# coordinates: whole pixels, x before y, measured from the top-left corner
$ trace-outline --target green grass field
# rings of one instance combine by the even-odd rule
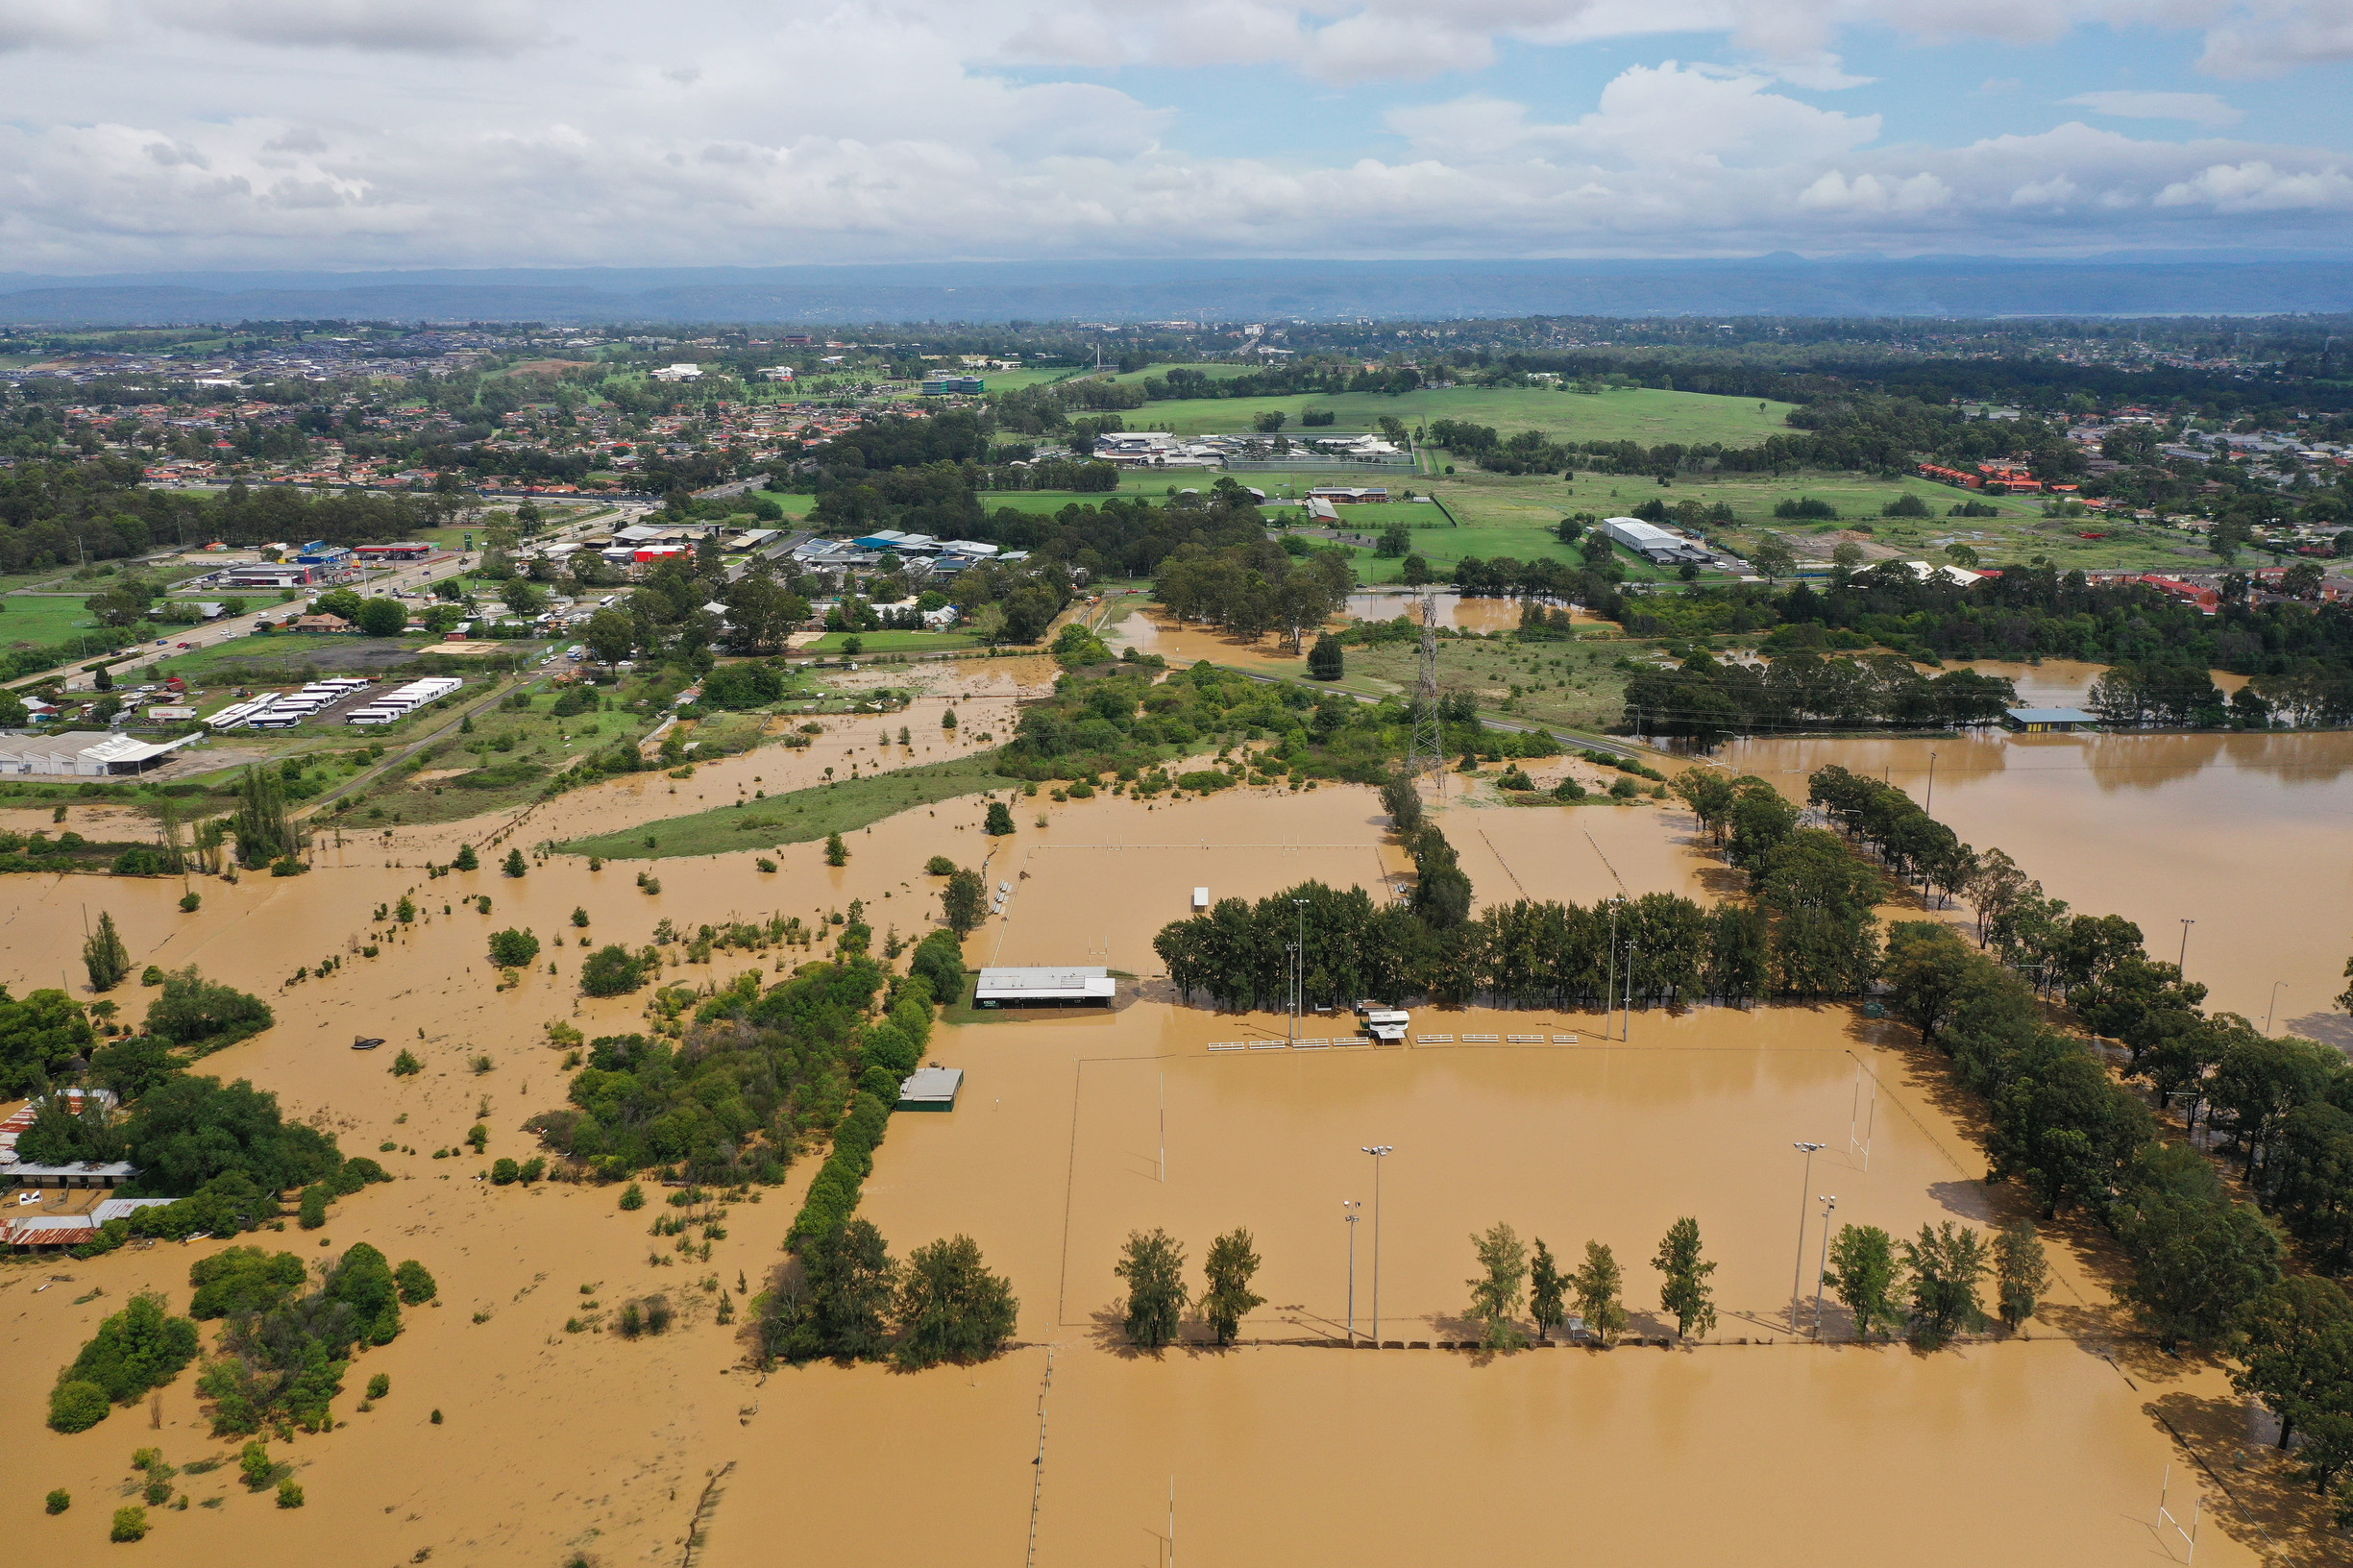
[[[905,810],[1000,788],[1010,782],[993,771],[993,753],[987,753],[840,781],[720,809],[653,821],[610,834],[567,842],[556,846],[564,852],[613,859],[658,859],[754,850],[820,840],[834,832],[847,833]]]
[[[1285,433],[1303,437],[1314,433],[1299,425],[1302,412],[1309,407],[1334,412],[1336,429],[1375,429],[1384,415],[1401,420],[1410,428],[1443,417],[1495,427],[1504,435],[1531,429],[1544,429],[1557,440],[1633,440],[1648,446],[1667,442],[1750,446],[1790,430],[1783,418],[1795,405],[1703,394],[1639,389],[1586,395],[1533,388],[1451,388],[1401,394],[1356,393],[1334,396],[1303,394],[1253,399],[1191,399],[1154,403],[1127,416],[1129,429],[1162,429],[1184,436],[1248,430],[1259,413],[1281,409],[1288,418]]]
[[[834,656],[845,652],[845,641],[853,636],[861,640],[860,652],[866,654],[892,654],[946,651],[978,646],[979,640],[971,634],[883,630],[859,633],[830,633],[798,650]]]
[[[97,625],[85,608],[85,597],[65,597],[12,595],[0,598],[0,644],[47,647],[69,641],[77,632],[94,630]],[[100,585],[93,584],[90,591],[95,593]]]

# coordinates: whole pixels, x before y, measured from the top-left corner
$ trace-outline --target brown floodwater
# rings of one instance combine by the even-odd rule
[[[2093,684],[2107,671],[2108,665],[2061,659],[2027,662],[1972,660],[1950,661],[1936,667],[1922,666],[1923,674],[1939,674],[1964,668],[1988,675],[2012,679],[2022,706],[2086,706]],[[2248,677],[2219,670],[2208,672],[2217,686],[2226,697],[2245,686]]]
[[[1431,596],[1439,625],[1482,632],[1517,629],[1521,622],[1521,602],[1514,598],[1468,597],[1450,591],[1442,591]],[[1358,620],[1382,621],[1403,618],[1421,624],[1420,596],[1406,591],[1369,591],[1350,595],[1346,607],[1348,615]],[[1580,622],[1592,619],[1576,610],[1571,612]]]
[[[2140,924],[2150,952],[2169,961],[2179,954],[2188,919],[2188,973],[2211,989],[2210,1006],[2243,1013],[2260,1027],[2279,981],[2276,1027],[2348,1045],[2345,1016],[2330,1007],[2353,943],[2353,733],[2098,735],[1972,735],[1956,739],[1744,740],[1717,754],[1733,771],[1764,775],[1802,800],[1808,772],[1831,762],[1900,784],[1920,800],[1927,797],[1931,752],[1935,753],[1932,813],[1980,850],[2001,847],[2048,892],[2085,914],[2120,914]]]
[[[0,969],[12,986],[78,976],[83,911],[111,910],[136,965],[194,962],[279,1011],[273,1030],[211,1057],[397,1178],[336,1203],[328,1229],[242,1238],[325,1257],[362,1239],[436,1274],[443,1301],[355,1364],[332,1434],[272,1444],[306,1488],[289,1512],[235,1484],[232,1464],[180,1482],[197,1504],[154,1513],[140,1551],[158,1564],[268,1568],[353,1556],[531,1567],[677,1561],[707,1481],[724,1470],[699,1561],[731,1565],[795,1552],[849,1563],[1014,1559],[1026,1552],[1045,1344],[1057,1346],[1036,1560],[1051,1565],[1165,1561],[1166,1485],[1187,1556],[1239,1563],[1456,1561],[1474,1553],[1712,1563],[1887,1549],[1931,1563],[2150,1561],[2159,1478],[2173,1464],[2177,1498],[2211,1463],[2295,1562],[2321,1562],[2306,1504],[2261,1455],[2232,1461],[2255,1431],[2218,1373],[2118,1339],[2098,1249],[2054,1237],[2058,1282],[2029,1341],[1975,1344],[1940,1355],[1790,1343],[1802,1197],[1894,1230],[1949,1217],[1987,1223],[2012,1212],[2016,1191],[1986,1185],[1939,1076],[1886,1025],[1862,1025],[1842,1008],[1635,1016],[1624,1043],[1583,1015],[1421,1009],[1418,1046],[1270,1048],[1287,1019],[1179,1007],[1165,999],[1149,937],[1193,887],[1255,899],[1303,875],[1366,881],[1403,869],[1364,791],[1230,792],[1209,801],[1020,801],[1016,834],[992,845],[973,799],[919,809],[849,835],[849,863],[824,866],[821,845],[768,851],[780,864],[761,874],[749,851],[659,863],[661,894],[633,885],[639,864],[556,857],[521,878],[418,870],[501,820],[351,835],[306,876],[201,881],[203,907],[182,915],[177,882],[12,877],[0,914]],[[643,997],[579,998],[570,911],[591,913],[588,942],[647,941],[667,916],[680,924],[867,905],[878,930],[928,930],[939,906],[926,857],[987,860],[1019,891],[967,944],[968,961],[1107,962],[1139,977],[1113,1012],[942,1025],[927,1054],[966,1069],[954,1113],[896,1118],[879,1151],[864,1207],[900,1253],[941,1235],[970,1234],[1013,1280],[1025,1348],[973,1370],[743,1370],[736,1332],[712,1322],[718,1289],[759,1288],[815,1162],[784,1188],[736,1207],[709,1262],[681,1260],[603,1187],[492,1188],[478,1160],[432,1158],[478,1119],[491,1154],[523,1157],[521,1121],[561,1101],[564,1074],[543,1030],[551,1018],[595,1035],[640,1027]],[[1320,1339],[1345,1333],[1349,1269],[1341,1200],[1373,1198],[1368,1141],[1394,1144],[1381,1186],[1383,1336],[1459,1335],[1472,1232],[1505,1220],[1564,1254],[1610,1241],[1626,1270],[1628,1306],[1654,1329],[1656,1278],[1647,1262],[1675,1216],[1699,1217],[1724,1317],[1703,1350],[1536,1353],[1493,1363],[1435,1350],[1356,1357],[1302,1344],[1129,1357],[1115,1331],[1117,1245],[1131,1228],[1164,1225],[1195,1261],[1219,1231],[1246,1226],[1264,1260],[1251,1341]],[[184,1307],[187,1264],[227,1242],[0,1264],[0,1513],[15,1522],[30,1560],[91,1560],[102,1544],[127,1455],[155,1443],[173,1463],[222,1456],[184,1376],[86,1434],[50,1433],[40,1423],[55,1373],[104,1315],[148,1287]],[[1516,810],[1484,788],[1452,797],[1441,817],[1483,899],[1702,889],[1721,870],[1691,851],[1683,814],[1652,806]],[[879,718],[829,730],[811,754],[775,750],[590,788],[548,805],[513,842],[643,822],[890,755]],[[509,923],[568,939],[541,955],[560,971],[502,990],[484,937]],[[588,1329],[655,1291],[682,1309],[672,1334],[628,1341]],[[668,969],[685,984],[789,967],[798,951]],[[2254,1556],[2236,1517],[2201,1536],[2201,1556],[2228,1564]],[[416,925],[383,937],[370,914],[406,890],[424,907]],[[384,1051],[352,1052],[355,1035],[408,1046],[425,1071],[395,1079]],[[1357,1312],[1369,1328],[1371,1225],[1360,1227]],[[960,739],[1012,697],[967,694]],[[346,968],[287,984],[295,966],[346,953]],[[393,1392],[361,1413],[356,1385],[382,1371]],[[1790,1142],[1830,1145],[1807,1173]],[[49,1517],[38,1499],[53,1486],[76,1500]]]

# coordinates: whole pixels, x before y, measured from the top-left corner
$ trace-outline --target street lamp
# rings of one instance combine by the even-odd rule
[[[1374,1202],[1374,1242],[1372,1317],[1372,1337],[1377,1349],[1380,1343],[1379,1328],[1381,1239],[1381,1215],[1382,1171],[1386,1157],[1393,1152],[1393,1145],[1361,1146],[1361,1151],[1374,1158],[1376,1177],[1376,1196]]]
[[[1829,1237],[1829,1219],[1835,1209],[1837,1200],[1835,1195],[1824,1195],[1821,1200],[1826,1205],[1823,1213],[1824,1224],[1821,1260],[1818,1269],[1816,1311],[1813,1329],[1813,1337],[1819,1342],[1821,1333],[1824,1281],[1826,1274],[1826,1249]]]
[[[1354,1302],[1357,1226],[1360,1219],[1361,1201],[1358,1200],[1343,1200],[1349,1241],[1347,1331],[1350,1347],[1354,1347],[1355,1340],[1354,1324]]]
[[[1926,797],[1924,806],[1924,815],[1932,813],[1934,772],[1938,754],[1932,750],[1928,755],[1930,764],[1925,794]]]
[[[2265,1034],[2267,1038],[2270,1037],[2276,1009],[2277,992],[2287,982],[2283,980],[2275,982],[2272,988],[2267,1013],[2267,1020]]]
[[[1797,1246],[1797,1258],[1793,1268],[1792,1325],[1794,1331],[1798,1303],[1802,1298],[1802,1256],[1803,1230],[1806,1222],[1806,1194],[1810,1188],[1810,1164],[1813,1155],[1827,1146],[1825,1142],[1801,1140],[1794,1143],[1794,1147],[1805,1155],[1804,1174],[1802,1181],[1801,1199],[1801,1227]]]
[[[2180,921],[2183,928],[2180,951],[2177,961],[2177,968],[2182,970],[2186,978],[2186,945],[2190,928],[2194,922],[2194,919],[2183,918]]]

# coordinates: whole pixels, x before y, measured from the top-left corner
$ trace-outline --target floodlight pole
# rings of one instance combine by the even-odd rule
[[[2191,926],[2195,923],[2193,918],[2181,918],[2180,922],[2183,928],[2180,949],[2177,959],[2177,969],[2181,969],[2186,979],[2186,944]]]
[[[1930,764],[1924,805],[1924,814],[1932,813],[1934,773],[1937,754],[1934,750],[1928,753]]]
[[[1304,912],[1307,900],[1295,897],[1292,901],[1297,912],[1297,938],[1290,947],[1292,957],[1290,1041],[1295,1044],[1298,1039],[1298,1026],[1304,1003]]]
[[[1625,1005],[1622,1019],[1622,1040],[1630,1043],[1630,1017],[1633,983],[1634,961],[1638,950],[1637,943],[1630,939],[1628,945],[1628,965],[1626,982]]]
[[[2274,982],[2267,1006],[2265,1035],[2267,1039],[2271,1036],[2276,1008],[2277,992],[2289,982],[2283,980]]]
[[[1360,1200],[1343,1200],[1349,1242],[1347,1330],[1349,1344],[1352,1349],[1355,1343],[1354,1315],[1354,1304],[1357,1227],[1361,1216],[1359,1212],[1362,1206]]]
[[[1824,1285],[1826,1274],[1826,1249],[1829,1237],[1829,1218],[1836,1209],[1836,1195],[1824,1195],[1822,1199],[1826,1206],[1823,1214],[1824,1222],[1821,1262],[1818,1268],[1816,1311],[1812,1335],[1818,1342],[1821,1336]]]
[[[1802,1298],[1802,1250],[1803,1232],[1807,1218],[1806,1194],[1810,1189],[1810,1162],[1815,1153],[1826,1146],[1824,1142],[1800,1140],[1794,1143],[1794,1147],[1805,1155],[1804,1176],[1802,1180],[1801,1204],[1801,1227],[1798,1240],[1796,1264],[1793,1269],[1792,1325],[1794,1333],[1797,1305]]]
[[[1608,900],[1609,921],[1605,996],[1605,1041],[1613,1038],[1612,1016],[1615,1004],[1616,982],[1615,977],[1616,945],[1615,941],[1615,922],[1620,899],[1614,895]]]
[[[1380,1345],[1379,1323],[1380,1289],[1382,1173],[1386,1156],[1393,1152],[1393,1145],[1362,1146],[1361,1151],[1374,1158],[1376,1177],[1376,1196],[1374,1202],[1374,1241],[1372,1316],[1372,1336],[1376,1349]]]

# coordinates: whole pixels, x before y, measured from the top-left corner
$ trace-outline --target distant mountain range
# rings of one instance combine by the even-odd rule
[[[1814,260],[1784,255],[1731,261],[1316,261],[1007,262],[744,268],[152,274],[73,278],[0,274],[0,322],[67,326],[182,324],[296,319],[797,324],[1217,321],[1460,318],[1533,315],[1734,315],[1950,317],[2262,314],[2353,311],[2353,257],[2098,257],[2059,262],[1964,257]]]

